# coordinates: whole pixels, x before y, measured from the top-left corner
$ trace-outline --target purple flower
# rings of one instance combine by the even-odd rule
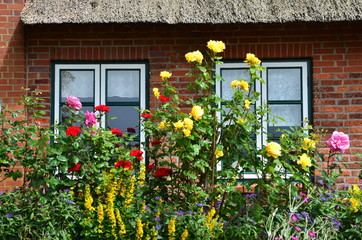
[[[321,185],[324,185],[324,182],[321,180],[316,181]]]
[[[159,197],[155,197],[154,199],[157,200],[161,200],[163,198]]]
[[[349,136],[345,134],[342,132],[334,131],[331,137],[327,140],[327,144],[330,148],[331,152],[339,152],[344,153],[347,148],[349,148],[350,143],[349,140]]]
[[[97,123],[96,116],[94,112],[89,112],[87,110],[85,114],[86,118],[85,122],[86,126],[90,127],[96,124]]]
[[[11,213],[7,213],[9,214],[6,214],[7,219],[8,218],[12,218],[14,215]]]
[[[144,208],[144,210],[150,210],[150,207],[147,205],[145,205]]]
[[[158,224],[154,227],[158,230],[159,230],[163,227],[162,226]]]
[[[204,204],[200,203],[199,204],[198,202],[197,207],[204,207]]]
[[[73,201],[69,200],[65,202],[68,204],[75,204]]]
[[[70,108],[76,110],[80,110],[82,107],[82,105],[80,101],[77,97],[73,96],[68,96],[66,100],[66,103],[65,104]]]
[[[159,222],[160,221],[160,217],[155,217],[154,220],[155,222]]]
[[[308,213],[304,211],[301,212],[301,213],[305,218],[310,219],[310,217]]]
[[[324,194],[329,198],[333,198],[334,196],[332,194],[326,193]]]
[[[178,216],[182,216],[186,213],[181,210],[179,210],[177,214]]]

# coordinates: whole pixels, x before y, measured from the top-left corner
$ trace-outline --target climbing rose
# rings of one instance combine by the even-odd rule
[[[215,150],[215,154],[214,152],[216,158],[220,158],[220,157],[224,156],[224,154],[222,150]]]
[[[244,105],[246,109],[249,109],[250,107],[251,102],[249,100],[245,100],[244,102],[245,104]]]
[[[80,134],[81,130],[78,126],[74,126],[72,127],[68,127],[68,129],[66,131],[66,135],[69,136],[77,136],[79,132]]]
[[[240,80],[233,80],[230,84],[233,89],[235,89],[239,86],[241,87],[239,88],[245,91],[249,91],[249,86],[248,82],[247,82],[244,80],[238,81]]]
[[[162,79],[163,80],[167,79],[165,78],[170,78],[172,75],[173,74],[167,71],[162,71],[160,72],[160,76]]]
[[[308,138],[304,138],[303,143],[301,146],[304,150],[308,150],[310,148],[315,148],[316,146],[316,141],[312,140]]]
[[[114,134],[118,136],[119,137],[121,137],[123,133],[122,132],[121,130],[116,128],[112,128],[111,130],[112,134]]]
[[[162,168],[162,167],[158,169],[157,169],[155,173],[154,174],[155,177],[163,177],[170,176],[170,175],[172,171],[173,170],[166,168]]]
[[[224,48],[225,50],[225,44],[221,41],[217,41],[211,40],[207,43],[207,47],[211,50],[216,53],[223,52]]]
[[[185,127],[189,130],[192,130],[193,128],[193,120],[189,118],[184,118],[183,122],[184,126]]]
[[[190,114],[194,119],[194,120],[198,120],[201,119],[204,113],[204,110],[199,106],[193,106]]]
[[[281,147],[278,143],[274,142],[269,142],[271,143],[267,144],[266,148],[267,154],[267,156],[270,156],[276,158],[280,156],[281,154]]]
[[[151,118],[151,114],[147,113],[143,113],[141,116],[141,117],[146,118]]]
[[[150,171],[155,168],[155,165],[152,164],[147,166],[147,171]]]
[[[98,105],[100,106],[96,106],[94,109],[98,111],[107,112],[111,111],[110,110],[110,108],[108,106],[104,105]]]
[[[310,157],[308,157],[308,155],[304,153],[300,156],[298,157],[300,158],[297,162],[297,164],[301,165],[303,169],[307,167],[311,167],[312,166]]]
[[[133,128],[126,128],[126,131],[130,133],[136,133],[136,130]]]
[[[139,150],[132,150],[130,154],[130,156],[136,156],[139,161],[141,161],[143,159],[142,154],[143,156],[143,151]]]
[[[187,53],[186,55],[185,53],[185,57],[187,61],[188,62],[198,62],[200,64],[202,63],[203,57],[202,53],[198,50],[196,51]]]
[[[74,166],[70,168],[68,168],[68,173],[72,172],[79,171],[81,167],[81,164],[79,163],[75,164]]]
[[[156,141],[152,141],[151,144],[154,145],[158,145],[162,143],[162,141],[160,140],[154,140]]]
[[[73,96],[68,96],[66,100],[66,105],[70,108],[76,110],[80,110],[82,107],[82,105],[80,101],[77,97]]]
[[[126,161],[120,160],[121,161],[117,161],[114,166],[116,167],[114,168],[118,168],[120,167],[125,168],[131,170],[132,168],[132,163],[130,161]]]
[[[347,148],[349,148],[350,142],[349,144],[349,139],[348,135],[347,135],[342,132],[334,131],[331,137],[327,140],[327,144],[332,152],[339,152],[344,153]]]
[[[97,123],[96,116],[94,112],[88,112],[87,110],[85,114],[86,118],[85,122],[86,126],[88,126],[89,127],[96,124]]]
[[[167,102],[171,100],[172,99],[163,95],[160,95],[159,99],[161,100],[159,101],[166,102]]]

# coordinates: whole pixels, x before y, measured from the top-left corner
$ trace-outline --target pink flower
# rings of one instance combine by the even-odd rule
[[[85,114],[86,118],[85,122],[86,126],[88,126],[89,127],[95,125],[97,123],[96,116],[94,112],[88,112],[87,110]]]
[[[342,132],[334,131],[331,137],[327,140],[327,144],[332,152],[339,152],[344,153],[347,148],[349,148],[350,142],[349,144],[349,139],[348,135],[347,135]]]
[[[299,238],[295,237],[292,236],[291,239],[294,240],[301,240]]]
[[[300,227],[296,226],[295,229],[295,230],[299,232],[300,231],[301,231]]]
[[[312,237],[316,237],[316,234],[312,232],[308,232],[308,235]]]
[[[82,107],[82,105],[80,101],[77,97],[73,96],[68,96],[65,104],[70,108],[76,110],[80,110]]]
[[[296,216],[294,215],[293,214],[291,218],[293,221],[297,221],[298,220]]]

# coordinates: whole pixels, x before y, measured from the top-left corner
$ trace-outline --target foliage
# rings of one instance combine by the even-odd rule
[[[267,131],[260,122],[268,121],[272,124],[281,119],[272,115],[267,105],[256,106],[260,93],[254,91],[254,85],[264,81],[259,76],[264,69],[255,55],[247,54],[245,62],[250,66],[248,79],[238,79],[231,82],[234,96],[229,100],[222,99],[213,91],[215,83],[224,79],[215,72],[215,64],[222,64],[219,54],[226,47],[221,41],[208,41],[206,58],[200,51],[189,52],[184,56],[193,68],[188,75],[190,79],[189,90],[193,97],[185,99],[180,96],[170,80],[172,73],[161,71],[162,86],[152,90],[159,103],[156,109],[140,110],[143,128],[149,141],[143,144],[143,149],[133,143],[136,136],[132,132],[100,127],[110,109],[104,105],[96,106],[92,112],[83,112],[79,99],[70,95],[62,111],[63,121],[49,128],[43,126],[38,121],[44,114],[37,91],[33,92],[34,96],[25,96],[22,103],[25,107],[24,111],[3,110],[0,116],[1,130],[0,169],[4,174],[4,178],[23,178],[23,185],[19,190],[0,195],[0,220],[7,239],[42,239],[46,238],[59,239],[276,239],[314,239],[314,235],[332,239],[357,239],[361,237],[361,191],[356,185],[351,189],[337,189],[334,185],[339,166],[332,163],[332,159],[341,159],[344,151],[349,145],[348,136],[336,131],[326,143],[331,148],[327,157],[317,151],[324,133],[315,132],[306,120],[302,127],[295,127],[275,133],[262,147],[256,141],[258,135]],[[17,113],[23,114],[26,110],[33,116],[32,122],[16,118]],[[254,172],[258,178],[246,181],[244,171]],[[329,168],[325,171],[319,168],[317,162],[326,160]],[[24,166],[24,175],[18,170],[17,165]],[[317,169],[321,176],[313,176],[312,172]],[[149,158],[143,162],[146,149]]]

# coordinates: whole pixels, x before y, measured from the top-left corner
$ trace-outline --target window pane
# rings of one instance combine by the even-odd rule
[[[107,70],[107,102],[139,102],[139,90],[140,74],[139,70]]]
[[[135,134],[139,134],[139,114],[137,110],[136,111],[135,106],[111,106],[110,109],[110,113],[107,114],[107,117],[117,117],[117,119],[113,120],[108,120],[107,122],[107,126],[111,128],[117,128],[125,132],[127,128],[132,128],[131,133],[133,128],[135,130]]]
[[[283,104],[285,105],[279,104],[281,105],[269,105],[270,108],[273,115],[283,118],[286,121],[280,121],[279,119],[278,123],[274,124],[270,123],[268,125],[268,132],[276,136],[276,129],[288,129],[293,126],[301,126],[302,124],[302,119],[301,112],[302,114],[301,104]]]
[[[242,79],[249,81],[250,77],[248,73],[246,68],[242,68],[238,69],[221,69],[221,75],[224,79],[226,81],[222,81],[221,84],[221,90],[222,98],[226,100],[230,100],[232,99],[233,91],[231,86],[230,85],[230,84],[233,80]]]
[[[268,80],[267,78],[268,86],[268,100],[301,100],[301,68],[268,68]]]
[[[72,95],[78,97],[81,102],[93,102],[94,100],[93,94],[94,94],[94,70],[84,70],[86,71],[78,70],[61,70],[60,76],[61,86],[61,102],[65,102],[67,97]]]
[[[64,104],[61,109],[60,117],[61,121],[61,122],[65,122],[65,120],[66,120],[69,113],[69,111],[65,111]],[[86,111],[90,112],[93,112],[94,107],[92,106],[85,106],[83,105],[81,110],[85,113]],[[77,124],[74,125],[79,126],[81,125],[77,123]],[[82,114],[84,113],[78,112],[78,114]]]

